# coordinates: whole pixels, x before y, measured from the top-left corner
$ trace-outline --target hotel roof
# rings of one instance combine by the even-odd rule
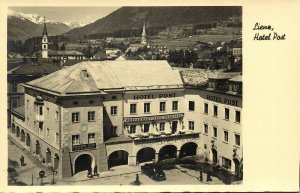
[[[61,95],[65,95],[79,93],[88,93],[99,92],[100,90],[119,89],[129,90],[150,89],[156,86],[167,86],[175,88],[182,88],[183,84],[179,72],[171,68],[167,61],[152,61],[147,60],[143,61],[89,61],[81,62],[72,66],[67,67],[41,78],[26,83],[25,86],[30,87],[34,87]],[[87,78],[83,76],[85,69],[88,75]]]

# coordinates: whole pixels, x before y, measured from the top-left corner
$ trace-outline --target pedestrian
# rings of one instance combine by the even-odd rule
[[[202,183],[203,179],[203,174],[201,169],[200,168],[200,172],[199,181],[201,181]]]
[[[91,167],[90,170],[90,178],[93,178],[93,174],[92,173],[93,169]]]
[[[23,154],[20,158],[20,165],[23,166],[24,166],[24,158]]]
[[[97,171],[97,165],[95,165],[94,170],[94,176],[97,176],[98,178],[99,175]]]
[[[89,168],[88,171],[87,177],[90,178],[91,174],[91,170]]]
[[[139,179],[139,175],[137,174],[136,173],[136,178],[134,182],[135,185],[140,185],[141,183]]]
[[[212,181],[210,173],[208,171],[207,176],[207,181],[206,179],[207,182]]]

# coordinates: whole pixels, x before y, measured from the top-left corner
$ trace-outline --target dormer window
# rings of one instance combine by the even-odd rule
[[[88,78],[89,76],[89,75],[86,69],[84,69],[81,71],[83,78]]]

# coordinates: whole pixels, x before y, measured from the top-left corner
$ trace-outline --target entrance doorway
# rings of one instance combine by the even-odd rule
[[[90,169],[93,169],[92,165],[93,159],[91,155],[87,154],[83,154],[79,156],[78,156],[75,161],[75,170],[74,174],[76,174],[76,173]]]
[[[123,150],[119,150],[114,152],[109,155],[108,167],[110,168],[115,166],[124,165],[128,165],[128,152],[127,152]]]
[[[46,154],[46,164],[51,164],[51,151],[48,147],[47,149]]]
[[[213,163],[217,164],[218,162],[218,154],[216,149],[212,149],[211,152],[212,150],[212,159]]]
[[[26,145],[29,146],[30,146],[31,142],[30,136],[27,132],[26,137]]]
[[[239,174],[240,163],[238,159],[234,158],[233,160],[235,168],[234,166],[235,170],[233,171],[236,173],[234,174],[238,176]]]
[[[137,164],[140,163],[146,162],[150,161],[155,160],[155,150],[152,148],[146,147],[148,148],[144,148],[138,151],[137,154]]]
[[[159,152],[159,159],[158,157],[159,161],[160,161],[165,159],[176,158],[177,153],[177,149],[176,146],[172,145],[167,145],[163,147],[162,147]]]
[[[198,146],[197,144],[193,142],[190,142],[185,144],[181,147],[180,154],[180,158],[188,156],[191,156],[196,155],[196,151]]]

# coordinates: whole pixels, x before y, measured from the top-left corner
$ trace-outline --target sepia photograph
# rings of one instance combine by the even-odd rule
[[[206,185],[233,184],[238,185],[243,183],[243,161],[242,112],[243,100],[242,66],[243,62],[242,45],[242,6],[167,6],[81,7],[25,7],[8,7],[7,24],[7,80],[8,186],[104,185]]]

